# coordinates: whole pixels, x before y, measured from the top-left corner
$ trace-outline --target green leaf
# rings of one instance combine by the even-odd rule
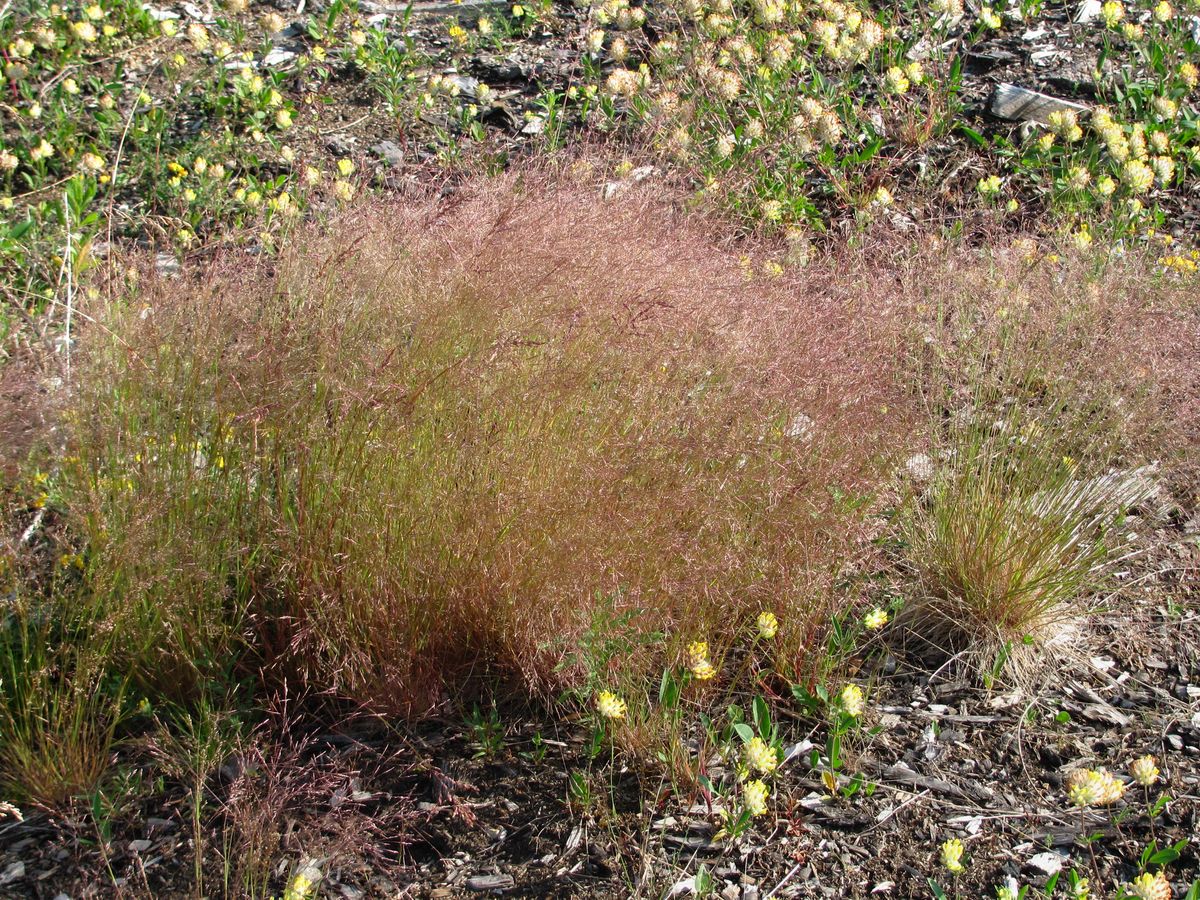
[[[755,697],[752,706],[752,710],[754,723],[759,735],[768,740],[772,737],[773,732],[769,708],[765,699],[760,695]]]
[[[681,693],[681,686],[679,680],[675,678],[673,672],[669,669],[665,669],[660,684],[659,699],[660,705],[672,710],[678,706]]]
[[[1180,853],[1172,847],[1160,850],[1149,857],[1146,865],[1155,866],[1165,866],[1176,861],[1180,858]]]
[[[965,137],[978,146],[988,146],[988,138],[986,138],[972,127],[967,125],[960,125],[959,130]]]
[[[748,743],[753,738],[754,734],[750,726],[744,723],[737,723],[733,726],[734,730],[744,743]]]
[[[839,735],[835,734],[829,736],[827,743],[827,756],[831,767],[835,770],[841,768],[840,751],[841,740]]]

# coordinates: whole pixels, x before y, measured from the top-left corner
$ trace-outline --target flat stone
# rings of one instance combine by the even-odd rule
[[[261,63],[264,67],[271,68],[279,68],[291,62],[297,58],[297,53],[282,47],[275,47],[263,57]]]
[[[155,258],[155,267],[157,272],[164,277],[178,277],[182,271],[181,265],[173,254],[165,252],[159,252]]]
[[[462,0],[458,3],[453,0],[419,0],[412,4],[413,14],[437,17],[475,18],[482,12],[493,10],[508,10],[508,3],[497,0]],[[392,3],[385,2],[376,4],[384,12],[402,13],[406,10],[407,4],[399,2]]]
[[[185,2],[183,6],[184,11],[187,16],[195,20],[204,24],[214,24],[215,18],[193,3]]]
[[[995,116],[1014,121],[1032,121],[1048,125],[1050,113],[1072,111],[1078,113],[1086,113],[1089,107],[1007,83],[1002,83],[996,87],[991,99],[990,110]]]
[[[371,151],[390,166],[398,168],[404,164],[404,154],[401,148],[393,142],[384,140],[376,144],[371,147]]]
[[[143,5],[143,9],[149,16],[152,20],[160,22],[170,20],[178,20],[180,17],[179,13],[171,10],[161,9],[148,5]]]
[[[1050,851],[1035,855],[1025,862],[1025,866],[1041,873],[1048,877],[1062,870],[1067,859],[1064,855]]]
[[[326,136],[325,145],[331,152],[340,156],[349,156],[354,152],[356,140],[353,136],[339,133]]]

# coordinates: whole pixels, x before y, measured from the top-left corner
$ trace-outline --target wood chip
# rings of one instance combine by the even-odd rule
[[[501,891],[512,889],[515,885],[514,877],[507,874],[497,874],[495,875],[488,875],[472,876],[466,880],[466,889],[478,892]]]

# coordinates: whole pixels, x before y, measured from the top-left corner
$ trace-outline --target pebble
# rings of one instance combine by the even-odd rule
[[[1066,861],[1066,857],[1058,853],[1048,851],[1037,854],[1026,861],[1026,866],[1049,876],[1061,871]]]
[[[934,466],[930,457],[926,454],[922,453],[918,453],[908,458],[905,463],[905,469],[909,476],[917,481],[926,481],[932,478],[934,471]]]
[[[264,68],[279,68],[296,59],[297,53],[281,47],[275,47],[263,57],[261,63]]]
[[[378,143],[371,147],[371,151],[390,166],[397,168],[401,167],[404,162],[404,154],[401,148],[393,142],[385,140]]]
[[[180,18],[179,13],[169,10],[160,9],[152,6],[147,5],[142,7],[152,20],[160,22],[170,20],[176,20]]]
[[[155,267],[157,272],[164,277],[177,277],[181,274],[182,270],[181,264],[173,254],[165,252],[159,252],[155,258]]]
[[[215,20],[212,15],[207,13],[195,4],[186,1],[183,5],[184,12],[191,18],[199,22],[206,24],[212,24]]]

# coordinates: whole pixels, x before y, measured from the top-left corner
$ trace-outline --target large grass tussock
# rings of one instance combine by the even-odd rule
[[[113,338],[94,332],[79,406],[79,455],[91,499],[94,575],[144,676],[187,689],[223,668],[234,679],[249,647],[260,665],[383,707],[412,709],[438,702],[445,680],[488,671],[541,691],[562,680],[554,669],[600,609],[642,610],[636,628],[720,643],[763,608],[779,612],[795,663],[824,619],[834,580],[861,553],[854,497],[873,485],[899,419],[890,381],[875,370],[888,353],[885,310],[862,316],[853,304],[806,295],[786,279],[747,278],[742,266],[654,207],[604,205],[588,192],[561,189],[533,198],[511,181],[449,203],[363,210],[325,232],[305,231],[273,265],[218,265],[189,281],[142,280],[135,300],[109,312]]]

